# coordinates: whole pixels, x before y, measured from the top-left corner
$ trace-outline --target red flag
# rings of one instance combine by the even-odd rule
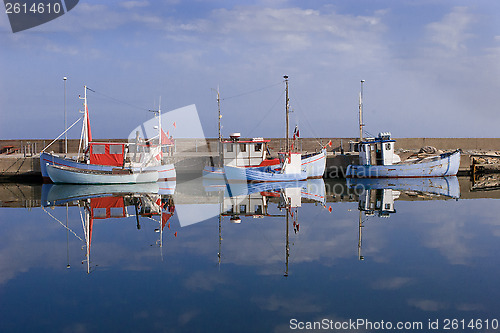
[[[328,146],[331,147],[332,147],[332,143],[331,139],[328,143]]]
[[[176,128],[176,122],[173,122],[173,127]]]
[[[329,206],[328,210],[331,214],[332,210],[332,208],[333,207]]]
[[[177,232],[176,233],[175,231],[174,236],[177,237]]]
[[[162,128],[161,131],[161,144],[164,145],[162,144],[167,144],[168,142],[168,137],[164,132]]]

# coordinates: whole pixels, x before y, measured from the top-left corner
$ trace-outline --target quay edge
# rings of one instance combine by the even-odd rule
[[[39,152],[52,140],[32,139],[0,140],[0,182],[41,182]],[[421,147],[432,146],[441,150],[453,150],[459,148],[463,151],[458,175],[469,175],[471,167],[471,156],[481,152],[491,152],[496,153],[500,151],[500,138],[398,138],[396,142],[395,150],[403,154],[418,151]],[[327,167],[325,173],[325,178],[342,178],[348,165],[357,161],[357,154],[341,154],[341,151],[349,151],[349,140],[354,142],[355,138],[301,138],[296,145],[302,152],[316,152],[324,145],[331,141],[332,145],[327,147]],[[196,175],[201,171],[205,163],[209,163],[217,154],[217,139],[175,139],[177,151],[173,158],[181,173]],[[285,138],[270,138],[269,146],[272,154],[276,154],[285,144]],[[64,140],[58,140],[47,150],[62,154],[64,147]],[[68,139],[68,153],[75,154],[78,150],[78,139]],[[126,140],[118,139],[104,139],[95,141],[110,142],[126,142]],[[6,146],[12,153],[8,155]]]

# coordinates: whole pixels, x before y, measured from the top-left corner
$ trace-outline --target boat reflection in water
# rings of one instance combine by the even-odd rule
[[[85,259],[81,262],[87,264],[87,273],[91,273],[90,253],[94,221],[109,219],[135,217],[137,229],[141,229],[140,216],[158,223],[158,228],[154,230],[160,234],[156,243],[161,249],[163,245],[163,230],[167,224],[170,230],[169,220],[175,212],[175,207],[172,196],[176,186],[175,181],[143,184],[99,185],[60,185],[44,184],[42,188],[42,209],[49,215],[85,244],[83,248],[86,250]],[[84,239],[76,232],[70,229],[68,225],[68,210],[70,205],[78,207],[84,235]],[[49,207],[54,208],[56,206],[66,206],[66,224],[62,222],[50,212],[44,208]],[[68,268],[70,267],[68,258]]]
[[[189,226],[215,217],[219,218],[219,265],[221,260],[222,234],[222,223],[224,218],[229,218],[229,222],[240,223],[243,217],[259,218],[268,217],[286,217],[286,266],[285,275],[288,275],[289,229],[296,233],[299,231],[298,210],[303,202],[314,202],[325,208],[326,199],[324,179],[313,179],[305,181],[261,183],[232,183],[219,180],[200,179],[191,182],[177,183],[175,181],[143,184],[97,185],[60,185],[44,184],[42,188],[42,208],[49,215],[77,238],[85,244],[82,248],[86,249],[85,258],[82,262],[87,264],[87,272],[91,271],[90,253],[95,220],[135,217],[138,229],[142,228],[140,218],[145,218],[149,221],[153,220],[158,226],[155,230],[160,233],[156,243],[161,249],[163,245],[163,232],[167,225],[170,231],[170,219],[175,213],[181,228]],[[78,208],[84,235],[68,227],[69,206]],[[52,212],[45,207],[66,207],[66,222],[58,216],[61,212]],[[272,214],[268,210],[270,205],[279,209]]]
[[[298,210],[301,206],[303,200],[318,203],[324,208],[326,203],[325,186],[323,179],[311,179],[304,181],[271,182],[249,183],[237,183],[233,184],[219,180],[209,179],[205,179],[203,182],[206,192],[219,192],[219,212],[218,217],[219,239],[218,262],[220,267],[222,259],[222,223],[224,218],[228,217],[230,222],[238,224],[242,222],[242,217],[249,218],[261,218],[268,217],[285,218],[285,266],[284,277],[288,276],[289,267],[290,245],[289,235],[291,224],[296,235],[299,231],[300,227],[298,219]],[[275,203],[281,214],[273,214],[269,212],[270,205]]]
[[[360,260],[365,260],[361,253],[362,243],[362,229],[364,225],[363,214],[365,218],[375,216],[387,218],[396,213],[395,204],[395,200],[399,199],[402,193],[412,198],[424,200],[442,199],[440,200],[453,199],[459,200],[460,196],[460,188],[457,176],[450,176],[448,177],[416,178],[392,178],[370,179],[347,179],[347,186],[352,189],[359,196],[358,207],[359,213],[358,256]]]

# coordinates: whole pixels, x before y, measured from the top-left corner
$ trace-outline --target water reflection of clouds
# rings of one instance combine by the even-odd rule
[[[467,201],[398,202],[398,213],[380,222],[375,217],[365,222],[362,252],[369,261],[381,263],[396,263],[398,250],[392,242],[397,236],[394,226],[409,230],[415,235],[415,240],[425,247],[438,251],[450,264],[473,265],[476,258],[490,256],[491,235],[496,237],[499,221],[494,216],[498,202],[491,200],[471,200]],[[4,225],[0,264],[0,282],[4,283],[19,274],[35,267],[64,268],[66,259],[66,232],[63,227],[38,210],[29,211],[20,209],[8,212],[2,209],[3,221],[20,220],[19,224]],[[339,203],[331,214],[321,207],[305,204],[299,211],[300,232],[295,235],[292,230],[290,237],[290,253],[291,271],[298,264],[316,262],[329,268],[342,259],[357,260],[357,211],[348,212],[348,208],[355,203]],[[285,256],[284,217],[259,219],[244,219],[241,225],[230,224],[227,220],[223,221],[222,238],[222,265],[231,264],[255,267],[257,272],[263,275],[283,273]],[[154,262],[160,255],[160,250],[154,247],[147,251],[137,250],[151,245],[154,241],[153,237],[142,237],[140,241],[147,243],[134,245],[135,249],[125,240],[133,238],[135,224],[129,219],[111,226],[108,221],[95,224],[91,256],[101,269],[108,267],[118,267],[122,270],[141,271],[153,269]],[[215,217],[203,223],[179,230],[179,237],[164,247],[164,255],[178,256],[185,255],[203,257],[210,261],[217,262],[218,228]],[[388,289],[401,287],[412,281],[403,277],[374,283],[372,287],[380,289]],[[83,245],[71,235],[70,242],[72,260],[83,259],[83,251],[75,250]],[[71,224],[81,236],[81,231],[75,208],[70,208]],[[399,240],[398,246],[409,246]],[[58,207],[54,209],[62,213],[64,208]],[[485,244],[482,236],[490,239]]]
[[[414,278],[404,277],[389,277],[391,278],[379,279],[377,280],[372,282],[371,286],[375,289],[384,290],[394,290],[402,288],[410,285],[414,283],[415,279]]]

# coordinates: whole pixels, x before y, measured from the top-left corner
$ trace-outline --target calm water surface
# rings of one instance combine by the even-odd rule
[[[274,191],[260,191],[253,194],[254,201],[237,201],[236,209],[257,208],[263,193],[266,197],[268,216],[258,218],[240,215],[242,223],[232,223],[230,216],[212,214],[213,209],[224,205],[223,193],[200,188],[195,194],[180,193],[175,199],[175,212],[162,227],[158,216],[146,217],[105,218],[106,208],[95,211],[91,233],[85,233],[85,208],[70,204],[68,210],[64,207],[0,208],[0,332],[287,332],[312,322],[341,323],[361,319],[373,323],[422,322],[422,329],[391,331],[410,332],[429,332],[428,323],[438,321],[439,331],[456,332],[494,332],[495,320],[500,320],[500,299],[498,254],[500,250],[500,200],[489,198],[487,193],[478,199],[429,198],[416,193],[393,195],[395,212],[388,214],[359,212],[361,196],[333,193],[327,189],[326,204],[302,198],[301,207],[291,209],[288,221],[288,261],[286,209],[278,209],[280,198]],[[342,332],[383,332],[389,330],[364,326],[336,330]],[[447,319],[464,320],[466,327],[456,329],[444,330]],[[209,211],[207,220],[185,223],[186,211],[197,216]],[[483,320],[483,328],[473,330],[466,326],[472,318]],[[123,209],[108,205],[108,214],[119,216]],[[128,215],[135,215],[135,206],[127,205]],[[12,187],[3,187],[4,194],[14,191]],[[90,245],[89,264],[86,260],[88,241]]]

